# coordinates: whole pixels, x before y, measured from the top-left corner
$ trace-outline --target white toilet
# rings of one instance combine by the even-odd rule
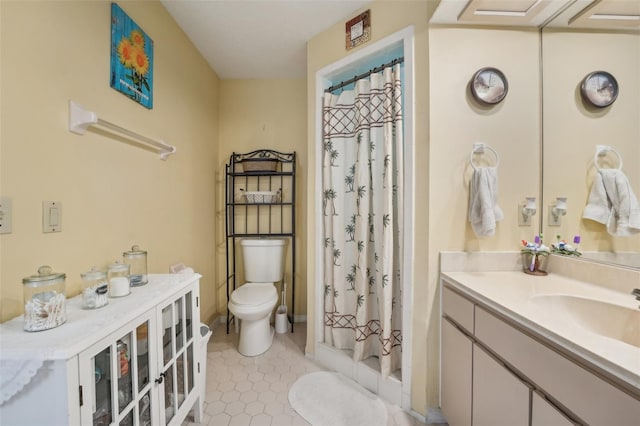
[[[240,242],[243,255],[245,278],[247,282],[232,292],[228,306],[229,310],[235,317],[236,321],[240,320],[239,352],[245,356],[257,356],[268,350],[272,343],[274,331],[270,324],[270,318],[278,300],[278,295],[274,283],[281,281],[283,277],[287,239],[270,239],[264,238],[262,239],[244,239]]]

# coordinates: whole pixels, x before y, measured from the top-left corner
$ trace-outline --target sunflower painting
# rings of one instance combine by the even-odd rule
[[[116,4],[112,2],[111,17],[111,71],[110,86],[117,90],[149,109],[153,108],[153,42],[127,14]]]

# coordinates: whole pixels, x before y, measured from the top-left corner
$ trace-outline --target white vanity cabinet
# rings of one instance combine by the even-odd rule
[[[476,338],[491,348],[516,369],[531,380],[540,389],[560,403],[574,417],[585,424],[596,425],[636,425],[640,416],[640,401],[579,365],[574,360],[539,342],[510,324],[482,308],[476,306]]]
[[[149,275],[149,283],[144,286],[132,288],[132,293],[125,297],[110,300],[107,306],[94,310],[82,310],[79,298],[69,299],[67,309],[68,322],[57,328],[38,333],[22,332],[22,317],[17,318],[1,325],[2,349],[0,360],[4,363],[20,363],[16,357],[33,357],[35,365],[41,364],[27,385],[0,407],[0,423],[9,425],[31,425],[36,424],[59,425],[180,425],[192,408],[197,422],[202,414],[203,396],[200,381],[201,369],[199,287],[199,274],[170,274],[164,275]],[[48,409],[38,409],[46,395]]]
[[[519,425],[543,426],[556,425],[637,425],[640,418],[640,398],[634,390],[626,389],[604,371],[592,366],[588,368],[589,362],[578,355],[557,346],[523,325],[498,313],[499,307],[490,308],[472,292],[467,293],[456,283],[448,283],[443,277],[442,296],[441,361],[441,409],[450,426]]]

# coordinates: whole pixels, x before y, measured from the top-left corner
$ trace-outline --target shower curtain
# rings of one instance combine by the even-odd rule
[[[400,65],[395,65],[365,79],[358,80],[353,90],[347,90],[337,95],[325,93],[323,112],[323,171],[324,305],[324,341],[335,348],[353,350],[353,361],[361,361],[373,356],[378,357],[382,376],[386,377],[401,367],[402,319],[401,269],[403,172],[402,167],[403,134]]]

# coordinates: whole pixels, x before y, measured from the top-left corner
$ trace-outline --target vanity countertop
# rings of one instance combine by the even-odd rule
[[[551,273],[546,276],[532,276],[519,271],[494,271],[490,272],[443,272],[442,275],[449,285],[510,320],[522,328],[532,332],[555,346],[578,356],[588,364],[609,375],[640,396],[640,321],[637,312],[640,304],[631,294]],[[615,319],[626,327],[626,339],[631,339],[632,345],[604,335],[616,332],[608,329]]]

